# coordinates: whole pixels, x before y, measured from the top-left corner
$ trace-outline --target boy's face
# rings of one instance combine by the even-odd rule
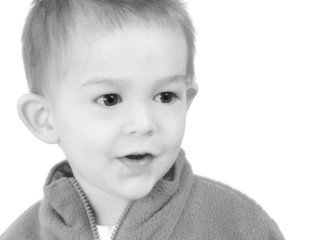
[[[186,83],[187,49],[186,43],[182,33],[175,29],[153,26],[127,26],[120,30],[112,32],[94,34],[89,37],[83,37],[79,34],[71,41],[72,49],[66,60],[65,74],[52,101],[52,119],[59,138],[59,144],[65,153],[77,179],[86,192],[98,191],[125,199],[138,199],[148,194],[158,180],[162,178],[174,163],[179,151],[184,133],[187,110]],[[139,160],[134,160],[137,154],[145,156]]]

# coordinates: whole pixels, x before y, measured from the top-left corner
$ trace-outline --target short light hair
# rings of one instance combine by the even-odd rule
[[[92,28],[121,29],[125,23],[139,20],[146,24],[153,23],[177,27],[181,29],[187,42],[188,50],[187,75],[188,81],[192,82],[194,79],[194,68],[195,38],[194,28],[190,17],[182,0],[34,0],[32,7],[28,16],[24,27],[22,39],[23,49],[23,57],[26,75],[30,92],[43,95],[53,83],[49,82],[47,74],[49,68],[54,68],[58,73],[62,63],[62,58],[68,50],[70,42],[70,37],[76,28],[83,25]]]

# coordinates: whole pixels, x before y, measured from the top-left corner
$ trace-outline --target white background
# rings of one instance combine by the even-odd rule
[[[248,0],[238,1],[234,0],[218,1],[189,0],[189,8],[197,30],[197,42],[196,73],[200,91],[190,111],[185,139],[183,145],[196,173],[221,181],[240,190],[254,199],[275,219],[286,238],[291,240],[312,239],[320,239],[319,226],[320,204],[320,175],[319,171],[320,151],[320,13],[319,0],[270,0],[266,1]],[[20,35],[30,1],[19,1],[2,1],[0,8],[0,27],[1,31],[0,46],[0,109],[1,113],[0,136],[0,233],[29,206],[42,197],[42,186],[49,170],[53,164],[63,159],[63,155],[58,147],[44,144],[31,135],[19,119],[16,110],[16,99],[27,90],[21,57]]]

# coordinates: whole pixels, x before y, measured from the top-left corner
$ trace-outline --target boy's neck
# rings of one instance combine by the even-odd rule
[[[95,220],[97,225],[106,226],[112,226],[116,225],[120,218],[123,212],[126,208],[129,203],[129,200],[119,199],[121,198],[107,199],[98,199],[100,198],[96,197],[95,196],[93,200],[92,197],[89,200],[92,206],[95,216]]]

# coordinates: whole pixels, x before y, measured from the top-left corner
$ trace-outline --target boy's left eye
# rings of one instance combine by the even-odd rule
[[[155,100],[162,103],[167,103],[165,104],[171,103],[176,100],[177,97],[175,93],[171,92],[162,92],[157,95],[156,94]]]

